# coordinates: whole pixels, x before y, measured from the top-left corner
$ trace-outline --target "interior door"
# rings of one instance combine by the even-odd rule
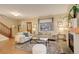
[[[32,22],[27,22],[27,32],[28,32],[32,33]]]

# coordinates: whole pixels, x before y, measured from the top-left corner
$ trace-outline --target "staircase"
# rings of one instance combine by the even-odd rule
[[[9,38],[13,37],[12,36],[12,29],[7,26],[4,24],[0,22],[0,34],[5,36]]]
[[[9,40],[9,38],[5,36],[0,34],[0,43],[2,41]]]

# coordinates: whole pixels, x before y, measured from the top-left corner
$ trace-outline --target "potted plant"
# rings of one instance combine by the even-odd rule
[[[73,6],[70,10],[69,12],[68,19],[75,18],[77,17],[77,13],[79,12],[79,9],[77,4],[73,5]],[[72,15],[71,13],[72,11]]]

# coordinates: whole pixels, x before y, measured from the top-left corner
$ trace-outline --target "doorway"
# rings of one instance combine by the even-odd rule
[[[28,32],[32,33],[32,22],[27,22],[27,32]]]

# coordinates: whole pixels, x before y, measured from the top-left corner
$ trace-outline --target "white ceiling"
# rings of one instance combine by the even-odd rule
[[[35,4],[37,5],[33,4],[35,5],[29,4],[30,5],[26,4],[16,4],[10,5],[12,4],[8,5],[3,4],[5,5],[0,5],[0,14],[2,14],[10,17],[17,18],[23,18],[27,17],[25,18],[29,17],[42,16],[53,15],[60,14],[68,12],[69,6],[71,5],[65,4]],[[21,14],[22,15],[16,16],[18,17],[13,16],[10,12],[17,12]]]

